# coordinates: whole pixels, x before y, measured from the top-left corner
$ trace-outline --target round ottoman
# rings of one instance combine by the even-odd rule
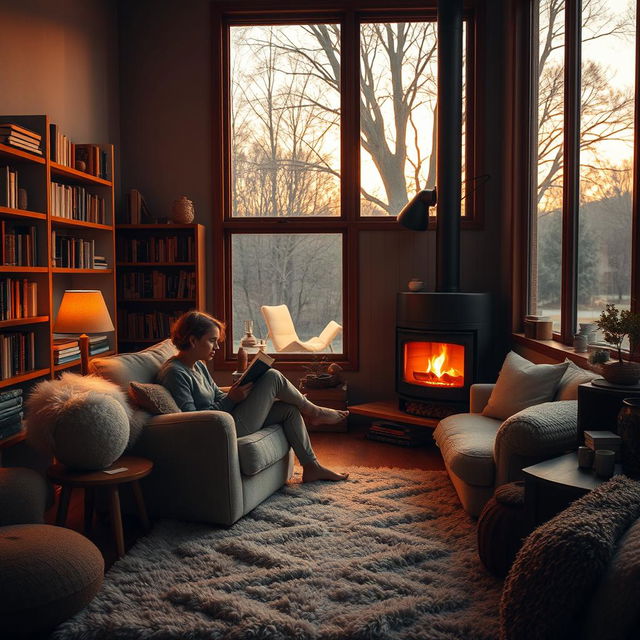
[[[5,525],[32,523],[42,523],[44,515],[49,490],[45,478],[31,469],[16,467],[0,468],[0,524]]]
[[[477,527],[477,539],[479,556],[486,569],[493,574],[500,577],[506,576],[522,543],[523,539],[528,533],[526,529],[526,519],[524,505],[524,482],[515,482],[498,487],[493,496],[485,505],[479,517]]]
[[[102,584],[104,572],[104,563],[101,553],[94,544],[80,534],[68,529],[47,525],[11,525],[0,528],[0,628],[3,634],[8,633],[13,636],[50,630],[80,610],[90,602]]]

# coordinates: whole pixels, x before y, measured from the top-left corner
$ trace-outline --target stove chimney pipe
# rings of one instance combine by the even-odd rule
[[[462,121],[462,0],[438,0],[437,14],[438,90],[437,155],[437,192],[436,269],[436,292],[459,292],[460,260],[461,169]]]

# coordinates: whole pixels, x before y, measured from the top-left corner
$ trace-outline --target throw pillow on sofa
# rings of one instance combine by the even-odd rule
[[[135,404],[152,414],[156,415],[176,413],[182,412],[168,390],[160,384],[131,382],[129,386],[129,394]]]
[[[504,420],[525,408],[553,400],[560,382],[568,367],[566,362],[558,364],[534,364],[512,351],[506,356],[497,381],[487,404],[482,412],[483,416]]]
[[[568,400],[577,400],[578,387],[580,384],[588,382],[598,377],[596,373],[582,368],[577,365],[568,359],[564,359],[567,364],[567,368],[561,379],[554,399],[557,401]]]

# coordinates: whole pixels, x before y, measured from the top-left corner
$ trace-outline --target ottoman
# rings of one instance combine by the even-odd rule
[[[50,630],[73,615],[89,603],[101,586],[104,572],[104,561],[98,548],[85,537],[71,530],[55,526],[35,524],[0,526],[0,621],[2,632],[13,636]]]
[[[524,505],[524,481],[518,481],[503,485],[497,488],[492,498],[487,502],[478,519],[477,532],[478,552],[481,560],[487,570],[497,576],[505,578],[522,544],[523,539],[528,533]]]

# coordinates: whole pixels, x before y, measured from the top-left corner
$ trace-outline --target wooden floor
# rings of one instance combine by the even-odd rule
[[[344,433],[314,432],[310,434],[314,449],[321,463],[337,471],[348,471],[355,466],[382,467],[417,468],[427,470],[442,470],[444,466],[439,451],[435,445],[411,448],[368,440],[365,436],[369,420],[353,416],[350,420],[349,431]],[[106,514],[97,514],[90,537],[103,553],[108,568],[116,559],[113,539]],[[83,528],[83,502],[81,490],[73,490],[68,515],[67,526],[81,532]],[[143,532],[135,517],[125,515],[123,519],[126,549],[130,548]],[[54,524],[57,503],[46,513],[46,522]],[[120,491],[126,492],[129,487],[123,486]]]

